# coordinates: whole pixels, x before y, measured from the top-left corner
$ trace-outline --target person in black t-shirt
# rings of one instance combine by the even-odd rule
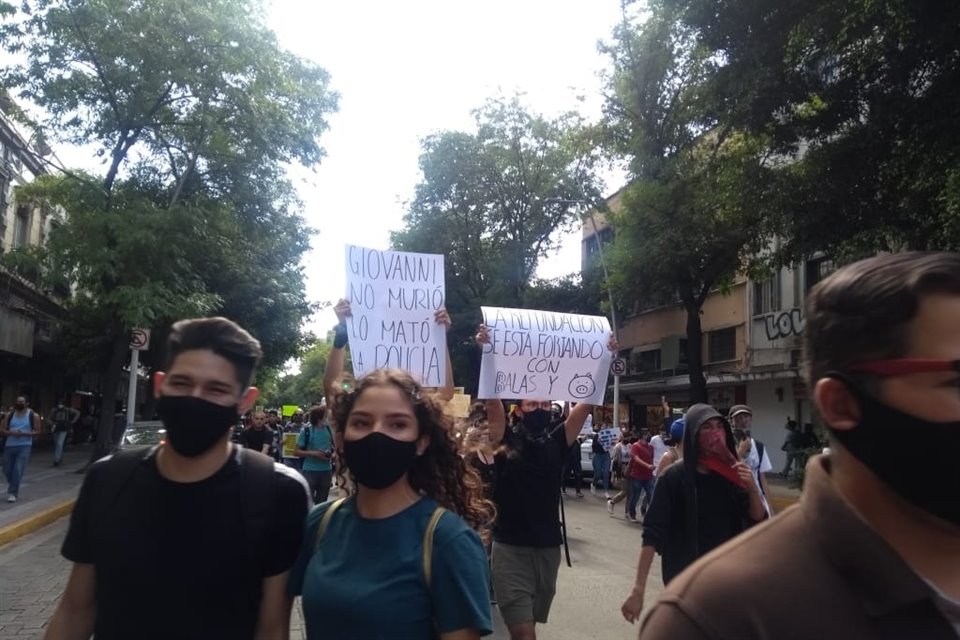
[[[254,414],[248,427],[240,434],[240,443],[246,448],[268,455],[274,439],[274,432],[266,426],[267,418],[263,411],[259,411]]]
[[[684,458],[666,469],[658,480],[651,504],[644,518],[643,543],[634,587],[621,609],[624,618],[632,623],[638,619],[643,607],[643,600],[648,575],[655,553],[662,555],[662,577],[665,585],[697,559],[767,517],[758,486],[754,481],[751,469],[738,458],[732,429],[727,419],[707,404],[695,404],[685,414],[684,445]]]
[[[560,486],[568,449],[572,446],[593,406],[583,403],[576,405],[565,418],[554,414],[550,400],[521,399],[517,406],[518,424],[507,430],[503,401],[489,398],[486,403],[491,446],[500,448],[495,460],[496,472],[494,499],[498,514],[493,533],[492,566],[492,582],[498,605],[512,640],[536,639],[536,623],[546,623],[556,588],[562,540],[559,516]],[[481,324],[475,337],[479,346],[490,342],[489,329]],[[608,349],[616,352],[616,341],[611,333]]]
[[[254,405],[259,391],[249,385],[261,353],[259,343],[239,326],[222,317],[180,321],[170,330],[168,371],[156,373],[154,385],[158,412],[166,429],[166,442],[156,448],[124,451],[94,463],[84,480],[61,553],[74,564],[65,592],[49,623],[46,640],[88,638],[94,633],[97,640],[240,639],[288,637],[290,609],[285,591],[287,576],[301,545],[309,498],[307,485],[300,475],[260,454],[237,447],[229,441],[233,424]]]

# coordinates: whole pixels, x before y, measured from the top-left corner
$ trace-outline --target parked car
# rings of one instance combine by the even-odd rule
[[[135,422],[124,431],[123,440],[124,446],[150,446],[159,444],[163,441],[165,433],[165,429],[161,421],[158,420],[154,421],[139,421]]]

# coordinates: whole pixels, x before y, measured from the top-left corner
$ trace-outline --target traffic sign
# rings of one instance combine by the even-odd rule
[[[627,364],[625,359],[621,358],[614,358],[611,362],[611,373],[616,376],[618,376],[626,374],[627,368]]]
[[[149,329],[138,328],[131,331],[130,344],[129,346],[131,350],[140,351],[148,350],[150,341],[150,335],[151,333]]]

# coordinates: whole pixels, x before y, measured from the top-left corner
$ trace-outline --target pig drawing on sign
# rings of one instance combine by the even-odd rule
[[[590,373],[581,375],[575,375],[569,385],[569,389],[570,394],[577,398],[587,398],[593,395],[597,388]]]

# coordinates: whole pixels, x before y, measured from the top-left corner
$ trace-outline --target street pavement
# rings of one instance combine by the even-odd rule
[[[565,501],[572,567],[561,565],[556,596],[548,624],[538,626],[538,637],[542,640],[624,640],[636,637],[637,629],[625,622],[619,612],[620,606],[632,586],[641,540],[641,525],[627,522],[623,516],[623,504],[617,505],[614,518],[607,513],[605,500],[586,491],[584,498],[575,498],[571,489]],[[22,640],[39,638],[64,588],[70,567],[59,553],[69,519],[63,519],[0,546],[0,640]],[[68,451],[63,466],[51,468],[52,454],[48,451],[36,451],[31,461],[21,489],[21,501],[15,504],[0,503],[0,530],[31,519],[74,498],[83,476],[74,472],[88,460],[90,444]],[[654,603],[662,588],[659,558],[651,570],[645,601],[648,607]],[[305,638],[302,614],[298,602],[294,608],[291,624],[291,639],[298,640]],[[797,492],[778,482],[770,489],[784,501],[795,501]],[[495,640],[506,640],[509,636],[495,609]]]
[[[622,619],[618,610],[632,584],[640,542],[640,525],[624,522],[621,510],[615,519],[608,515],[604,501],[588,494],[582,499],[567,497],[566,508],[573,568],[562,565],[550,622],[538,628],[538,637],[545,640],[618,640],[636,637],[636,629]],[[32,640],[42,637],[43,630],[65,586],[71,564],[58,554],[69,520],[65,518],[0,548],[0,640]],[[652,604],[659,592],[661,583],[658,561],[649,582],[647,602]],[[305,637],[298,603],[294,608],[291,626],[291,638],[299,640]],[[494,639],[507,640],[508,635],[499,618]]]

